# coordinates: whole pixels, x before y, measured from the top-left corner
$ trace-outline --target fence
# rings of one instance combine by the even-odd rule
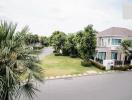
[[[122,64],[126,65],[130,65],[131,61],[123,61],[115,60],[114,65],[124,65]]]

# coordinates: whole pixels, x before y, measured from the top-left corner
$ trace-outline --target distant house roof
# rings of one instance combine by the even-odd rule
[[[103,37],[110,36],[123,37],[132,37],[132,30],[125,28],[116,27],[112,27],[110,28],[98,33],[97,36],[98,37]]]

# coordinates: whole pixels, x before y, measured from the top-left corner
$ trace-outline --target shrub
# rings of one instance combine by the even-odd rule
[[[115,70],[126,71],[132,69],[132,65],[122,65],[124,66],[121,65],[119,66],[113,66],[113,68],[111,69]]]
[[[129,65],[129,69],[132,69],[132,65]]]
[[[81,65],[87,67],[88,67],[92,65],[91,61],[81,61]]]
[[[57,53],[56,49],[55,51],[54,49],[53,53]]]
[[[90,60],[93,65],[98,68],[102,70],[105,70],[105,66],[104,66],[101,64],[92,60]]]
[[[74,54],[70,54],[71,59],[72,58],[76,58],[78,56]]]
[[[58,53],[53,54],[56,56],[62,56],[62,54]]]
[[[63,48],[62,51],[63,56],[69,56],[69,53],[67,48]]]

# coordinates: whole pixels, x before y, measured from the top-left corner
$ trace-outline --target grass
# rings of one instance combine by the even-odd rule
[[[78,74],[83,73],[87,71],[93,71],[93,70],[98,72],[102,71],[93,66],[88,67],[84,67],[81,65],[81,61],[83,61],[79,58],[71,58],[67,56],[54,56],[54,54],[50,54],[52,55],[49,55],[43,58],[40,62],[41,66],[46,70],[44,70],[45,76],[54,76],[63,75],[74,74]]]

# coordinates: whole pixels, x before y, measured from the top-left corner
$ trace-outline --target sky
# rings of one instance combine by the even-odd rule
[[[123,6],[126,1],[131,2],[132,0],[0,0],[0,19],[3,20],[11,21],[18,24],[18,29],[20,29],[26,25],[28,25],[30,29],[30,30],[33,34],[37,34],[47,36],[51,36],[52,32],[57,30],[62,31],[66,33],[73,33],[83,29],[85,27],[89,24],[93,24],[94,28],[98,31],[102,31],[108,28],[113,27],[123,27],[132,29],[132,20],[130,19],[124,19],[123,16]]]

